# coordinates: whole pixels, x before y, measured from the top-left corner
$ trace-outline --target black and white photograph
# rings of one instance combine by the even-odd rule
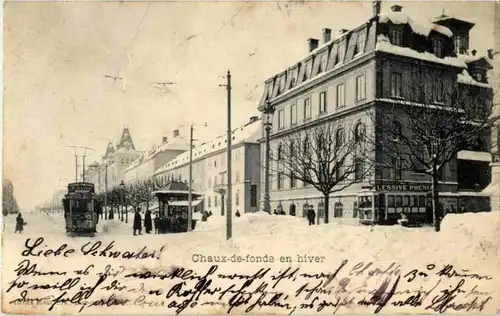
[[[189,315],[476,314],[500,313],[500,2],[496,1],[318,1],[314,0],[210,1],[113,1],[5,0],[3,4],[2,181],[1,305],[3,314],[62,315]]]

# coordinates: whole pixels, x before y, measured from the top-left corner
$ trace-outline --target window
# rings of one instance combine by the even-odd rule
[[[419,207],[426,207],[426,197],[424,196],[419,196]]]
[[[278,190],[283,189],[284,187],[284,175],[282,171],[278,171]]]
[[[358,35],[356,50],[356,53],[362,53],[364,50],[366,38],[366,33],[364,32],[359,32]]]
[[[257,185],[251,185],[250,188],[250,206],[253,207],[257,207]]]
[[[335,170],[336,176],[336,181],[339,182],[343,181],[344,173],[344,161],[342,161],[337,164],[337,169]]]
[[[283,129],[284,127],[285,122],[284,117],[284,110],[282,109],[278,111],[278,129]]]
[[[295,188],[296,186],[296,180],[295,176],[293,172],[291,172],[290,175],[290,188]]]
[[[402,74],[393,72],[391,75],[391,96],[396,97],[402,97]]]
[[[455,52],[458,54],[467,54],[468,48],[468,44],[469,38],[468,40],[468,35],[460,34],[456,34],[454,37],[454,42]]]
[[[338,62],[341,63],[343,62],[345,54],[346,48],[346,40],[342,40],[342,41],[339,46],[338,55]]]
[[[442,103],[444,99],[443,97],[444,89],[444,85],[442,80],[438,78],[435,82],[434,86],[435,88],[434,97],[434,101]]]
[[[353,204],[353,218],[357,218],[358,216],[358,204],[359,203],[355,202]]]
[[[319,113],[321,114],[326,112],[327,102],[326,95],[326,91],[324,91],[319,94]]]
[[[394,28],[393,27],[390,31],[390,41],[392,45],[401,46],[402,44],[402,30]]]
[[[292,126],[296,124],[297,122],[297,107],[295,103],[293,105],[292,103],[290,110],[290,125]]]
[[[442,40],[440,39],[432,39],[432,46],[433,52],[437,57],[442,58],[443,56],[443,47]]]
[[[365,136],[365,128],[363,123],[358,123],[355,128],[355,142],[358,143],[363,141]]]
[[[395,206],[398,207],[402,207],[402,196],[396,196],[395,199]]]
[[[238,171],[237,171],[235,175],[235,179],[236,183],[239,183],[240,181],[240,175]]]
[[[235,205],[238,206],[239,206],[239,203],[240,195],[238,190],[235,195]]]
[[[397,157],[392,157],[391,160],[392,167],[391,172],[391,179],[396,180],[402,180],[402,171],[401,158]]]
[[[209,176],[208,181],[208,188],[212,187],[211,186],[211,179]]]
[[[400,122],[396,120],[395,119],[392,123],[392,127],[390,131],[389,132],[389,136],[391,141],[396,142],[400,141],[400,140],[403,135],[403,131],[402,126]]]
[[[481,72],[476,72],[474,76],[476,80],[476,81],[481,82],[483,82],[483,77]]]
[[[334,217],[339,218],[339,217],[343,217],[343,204],[339,202],[336,202],[334,206]]]
[[[362,100],[366,98],[366,93],[365,76],[363,75],[361,75],[356,78],[356,101],[358,101]]]
[[[394,207],[395,204],[394,197],[393,195],[389,195],[388,198],[388,207]]]
[[[345,86],[342,82],[342,84],[337,85],[337,108],[344,107],[345,105]]]
[[[311,117],[311,107],[310,98],[308,98],[304,100],[304,120],[310,119]]]
[[[211,207],[211,197],[208,197],[208,207]]]
[[[363,159],[359,158],[356,158],[355,161],[355,171],[354,169],[355,176],[355,180],[360,181],[358,180],[362,180],[364,176],[364,163]]]
[[[344,131],[342,128],[339,128],[336,133],[335,140],[335,145],[337,148],[341,147],[344,143],[345,138]]]
[[[406,196],[403,196],[403,207],[407,207],[410,206],[410,197],[408,195],[404,195]]]

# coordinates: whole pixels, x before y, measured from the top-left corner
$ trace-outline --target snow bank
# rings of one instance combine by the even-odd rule
[[[4,259],[2,286],[4,290],[15,277],[14,268],[23,258],[19,255],[26,238],[42,236],[54,246],[65,243],[78,250],[85,242],[101,241],[104,246],[114,240],[116,249],[136,251],[146,245],[150,249],[165,248],[158,260],[121,260],[88,256],[78,256],[67,258],[37,258],[38,267],[48,271],[53,266],[77,268],[93,263],[95,272],[110,263],[114,268],[124,264],[129,273],[136,271],[169,271],[174,266],[181,266],[200,274],[205,273],[212,263],[200,263],[201,257],[227,256],[256,257],[273,256],[277,262],[265,264],[248,262],[234,263],[218,263],[218,273],[254,273],[260,268],[271,267],[276,274],[281,268],[292,267],[308,273],[333,272],[344,259],[348,261],[347,270],[333,282],[337,284],[346,278],[350,278],[353,287],[362,286],[362,282],[367,282],[368,286],[374,286],[383,280],[383,276],[365,279],[352,277],[349,272],[355,264],[372,262],[374,267],[384,269],[392,263],[400,266],[402,276],[414,268],[424,269],[430,262],[439,265],[450,264],[460,268],[473,270],[478,273],[499,276],[498,245],[500,234],[500,212],[491,213],[449,214],[444,219],[441,232],[435,233],[431,227],[407,228],[399,226],[364,226],[346,225],[336,219],[329,225],[309,226],[305,219],[287,215],[281,216],[259,212],[233,217],[233,239],[225,241],[226,217],[214,214],[205,222],[199,222],[194,232],[179,234],[132,236],[131,223],[126,224],[118,220],[104,221],[99,228],[107,229],[94,238],[70,238],[65,235],[63,218],[58,217],[26,215],[27,227],[24,235],[13,234],[15,220],[14,216],[4,219],[6,228],[3,241],[4,253],[9,253]],[[103,307],[86,311],[91,313],[138,314],[174,314],[175,310],[163,306],[122,306]],[[161,288],[166,293],[179,280],[147,280],[118,277],[119,282],[129,288],[140,287],[142,282],[147,289]],[[494,282],[473,281],[470,285],[479,284],[478,290],[495,292],[486,312],[494,312],[499,300],[500,291]],[[402,280],[398,290],[418,289],[422,286],[432,287],[437,278],[429,276],[410,283]],[[183,314],[225,314],[227,309],[199,305],[187,310]],[[294,293],[301,284],[284,281],[273,290],[286,292],[290,297],[286,302],[295,303]],[[388,305],[382,312],[387,313],[425,313],[424,307],[403,309]],[[325,261],[312,264],[298,263],[298,255],[323,257]],[[340,309],[339,313],[373,313],[374,308],[354,307]],[[239,289],[240,281],[214,279],[212,286],[229,287],[233,282]],[[263,309],[252,311],[259,314],[288,314],[283,310]],[[457,279],[441,279],[443,289],[456,285]],[[125,291],[116,291],[117,295],[130,297],[132,305],[136,296]],[[53,312],[61,313],[70,311],[68,306],[59,305]],[[280,263],[280,256],[290,256],[294,261],[289,264]],[[16,289],[4,296],[7,300],[21,291]],[[96,300],[111,293],[100,290],[96,295]],[[294,314],[309,314],[313,311],[297,310]],[[236,308],[232,313],[241,314],[244,310]],[[160,300],[164,296],[156,298],[148,296],[147,300]],[[428,298],[429,303],[438,292],[441,288]],[[269,289],[274,282],[268,277]],[[319,280],[310,280],[313,287]],[[41,311],[46,312],[48,306],[42,306]],[[46,282],[54,282],[52,275]],[[328,300],[334,300],[334,296],[329,296]],[[264,280],[259,280],[254,288]]]
[[[426,21],[417,21],[412,18],[407,14],[403,12],[390,12],[379,15],[379,23],[386,23],[391,22],[394,24],[408,24],[412,29],[416,33],[428,37],[431,31],[433,30],[451,38],[453,35],[452,31],[448,28],[443,26]]]
[[[441,64],[463,68],[466,68],[467,66],[464,61],[457,58],[449,57],[439,58],[433,54],[426,52],[418,52],[409,48],[392,45],[385,36],[379,35],[377,39],[376,50],[407,57],[418,59]]]
[[[488,84],[482,83],[477,81],[471,76],[470,75],[467,70],[464,69],[462,73],[457,75],[457,82],[460,83],[478,86],[487,88],[492,87]]]

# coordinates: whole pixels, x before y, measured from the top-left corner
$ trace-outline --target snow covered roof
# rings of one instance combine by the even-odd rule
[[[459,83],[473,85],[487,88],[492,87],[488,84],[482,83],[477,81],[471,76],[470,75],[467,70],[464,69],[462,73],[457,75],[457,82]]]
[[[169,150],[176,151],[189,151],[189,141],[183,137],[177,136],[168,141],[161,144],[152,146],[149,150],[141,155],[138,159],[134,160],[126,170],[132,169],[132,168],[136,167],[144,162],[149,160],[159,153],[164,152]]]
[[[377,39],[376,48],[377,51],[381,51],[392,54],[414,58],[431,62],[462,68],[467,68],[466,64],[463,60],[459,58],[451,57],[440,58],[433,54],[426,52],[418,52],[414,50],[409,48],[392,45],[387,37],[383,35],[379,35]]]
[[[394,24],[407,24],[410,26],[414,33],[422,35],[426,37],[432,32],[430,31],[435,31],[452,38],[453,34],[452,31],[448,28],[444,26],[432,23],[429,21],[418,21],[410,17],[407,13],[403,12],[387,12],[389,13],[379,14],[379,23],[386,23],[390,22]]]
[[[261,120],[258,118],[246,124],[233,130],[232,147],[244,142],[256,143],[261,136]],[[227,147],[227,137],[225,133],[211,141],[202,144],[193,148],[193,161],[200,159],[211,154]],[[155,173],[156,174],[161,173],[176,168],[189,162],[189,151],[186,151],[159,168]]]

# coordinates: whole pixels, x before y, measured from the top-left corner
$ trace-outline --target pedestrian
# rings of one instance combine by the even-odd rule
[[[213,214],[210,210],[208,213],[208,217],[212,216]]]
[[[23,232],[23,228],[26,223],[25,223],[23,218],[22,217],[21,213],[19,213],[16,219],[16,222],[15,233],[20,232],[18,233],[22,233]]]
[[[159,234],[159,230],[160,226],[158,214],[159,213],[155,213],[155,217],[153,221],[155,234]]]
[[[309,225],[313,225],[315,224],[315,220],[316,214],[313,207],[309,207],[308,211],[307,212],[307,216],[309,223]]]
[[[152,229],[152,224],[151,211],[149,210],[148,209],[145,213],[144,224],[146,233],[149,234],[151,233]]]
[[[275,208],[273,212],[274,215],[278,215],[277,211]]]
[[[235,217],[239,217],[242,215],[238,212],[240,211],[238,209],[235,214],[237,216]]]
[[[142,232],[142,219],[140,213],[140,208],[136,208],[134,217],[133,228],[133,234],[134,236],[138,235],[136,233],[138,230],[140,236],[141,234],[142,236],[141,230]]]
[[[202,219],[201,217],[202,222],[206,222],[208,217],[208,213],[206,210],[202,212]]]

